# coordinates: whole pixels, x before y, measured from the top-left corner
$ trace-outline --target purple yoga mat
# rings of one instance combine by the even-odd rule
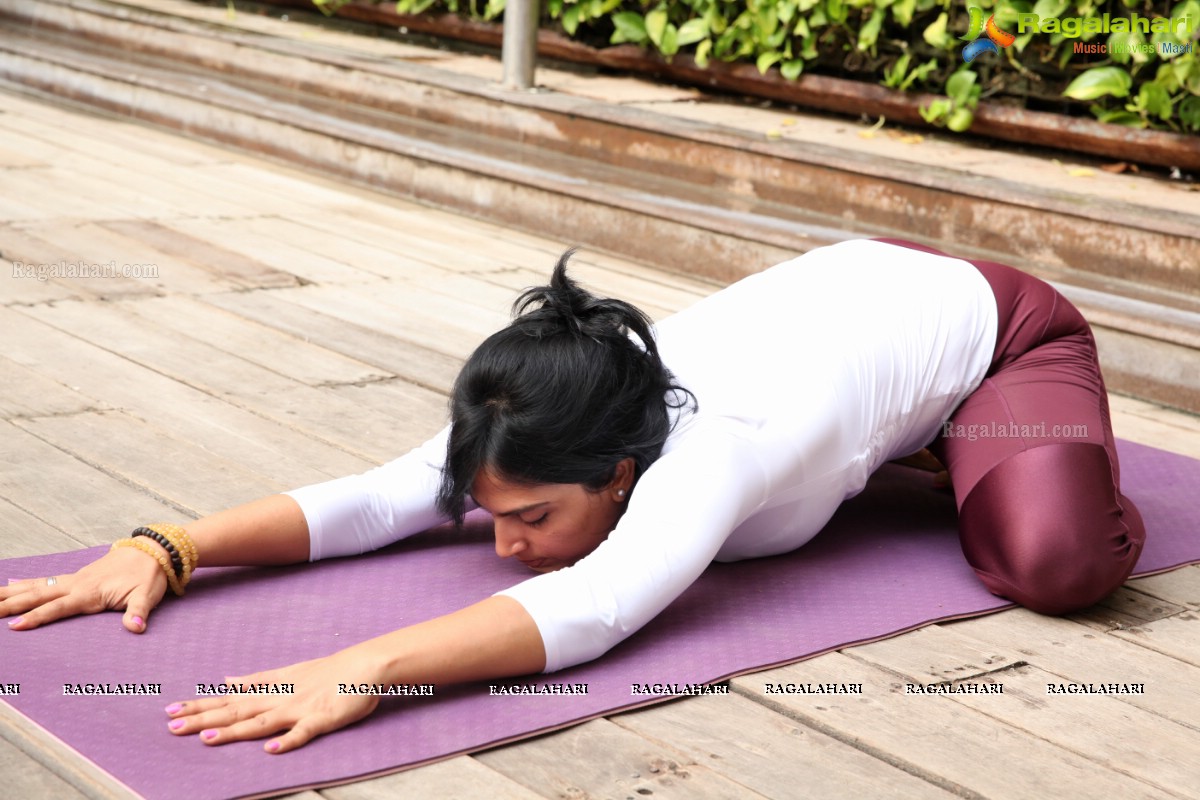
[[[20,695],[1,698],[138,794],[150,799],[178,797],[181,770],[187,774],[187,793],[196,800],[251,796],[348,781],[518,739],[655,699],[631,695],[631,683],[708,683],[943,620],[983,613],[1008,605],[986,592],[966,564],[958,547],[951,496],[929,488],[930,475],[889,465],[874,477],[867,491],[844,506],[820,537],[793,554],[735,564],[717,564],[651,624],[598,661],[555,674],[505,683],[587,683],[586,695],[491,696],[485,684],[436,691],[434,697],[386,698],[370,718],[282,757],[266,755],[257,741],[208,748],[193,737],[179,739],[166,732],[165,704],[195,695],[195,685],[301,661],[471,603],[529,576],[524,567],[495,558],[486,523],[459,534],[436,530],[368,556],[287,568],[201,570],[183,601],[164,601],[143,637],[122,630],[117,613],[71,619],[31,632],[2,631],[0,683],[21,683]],[[1200,561],[1200,506],[1193,497],[1200,480],[1200,461],[1121,442],[1123,490],[1139,504],[1149,532],[1137,575]],[[72,571],[102,551],[98,549],[3,561],[4,577],[33,577]],[[163,696],[64,696],[63,683],[162,683]]]

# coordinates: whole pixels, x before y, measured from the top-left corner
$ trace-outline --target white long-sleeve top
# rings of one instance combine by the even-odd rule
[[[573,566],[532,578],[501,593],[519,601],[539,626],[550,671],[595,658],[644,625],[684,591],[713,560],[729,561],[793,551],[818,533],[842,501],[862,491],[870,474],[885,461],[914,452],[931,442],[957,405],[981,383],[991,360],[997,332],[997,305],[986,279],[967,262],[883,243],[857,240],[821,248],[747,278],[658,323],[655,334],[663,361],[698,400],[698,412],[683,412],[660,457],[640,478],[626,511],[604,543]],[[290,492],[308,519],[312,560],[373,550],[446,521],[434,507],[449,430],[399,459],[365,473]]]

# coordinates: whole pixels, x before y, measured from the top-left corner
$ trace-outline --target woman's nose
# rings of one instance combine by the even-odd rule
[[[516,524],[498,518],[495,522],[495,547],[497,555],[502,558],[514,556],[525,550],[527,545]]]

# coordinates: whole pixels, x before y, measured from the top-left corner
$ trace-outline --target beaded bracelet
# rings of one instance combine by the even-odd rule
[[[183,596],[184,588],[176,576],[169,559],[158,549],[152,544],[144,539],[130,537],[115,541],[110,549],[114,550],[120,547],[132,547],[145,553],[158,561],[166,576],[171,590],[178,596]]]
[[[180,557],[182,566],[182,574],[180,578],[181,586],[186,586],[193,572],[198,567],[198,553],[194,543],[187,531],[181,526],[165,523],[156,523],[144,527],[150,531],[159,534],[168,540]]]
[[[183,574],[183,563],[181,555],[172,542],[164,535],[146,527],[139,527],[131,532],[131,538],[142,536],[150,538],[157,542],[166,550],[170,557],[173,570],[177,578],[181,578]]]

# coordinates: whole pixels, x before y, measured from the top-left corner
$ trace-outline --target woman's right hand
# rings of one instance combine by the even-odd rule
[[[72,574],[54,576],[53,583],[46,577],[10,581],[7,586],[0,586],[0,617],[15,617],[7,623],[11,630],[29,630],[66,617],[110,610],[124,610],[123,625],[133,633],[144,633],[150,612],[162,600],[167,588],[166,577],[159,563],[153,558],[135,548],[117,548]]]

